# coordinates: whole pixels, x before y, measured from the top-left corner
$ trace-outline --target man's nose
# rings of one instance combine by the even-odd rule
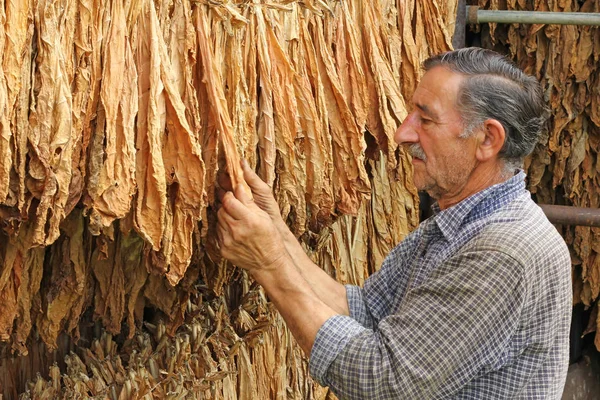
[[[417,143],[419,140],[417,130],[416,130],[418,122],[416,116],[415,112],[409,114],[395,132],[394,139],[397,144]]]

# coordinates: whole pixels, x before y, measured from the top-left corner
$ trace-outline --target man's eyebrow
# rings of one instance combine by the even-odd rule
[[[435,118],[437,117],[437,114],[428,106],[424,104],[418,103],[413,104],[426,115],[430,117]]]

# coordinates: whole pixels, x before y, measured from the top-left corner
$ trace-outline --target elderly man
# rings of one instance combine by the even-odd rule
[[[252,197],[239,187],[223,196],[218,231],[222,255],[247,271],[262,285],[286,321],[301,347],[310,355],[310,373],[320,384],[329,386],[340,398],[357,399],[535,399],[560,399],[568,366],[568,339],[571,311],[570,256],[564,241],[532,200],[524,184],[523,159],[532,151],[545,124],[545,108],[539,83],[495,52],[470,47],[433,57],[424,62],[426,72],[412,98],[413,110],[398,129],[394,140],[411,151],[415,185],[435,198],[434,213],[390,253],[379,271],[368,279],[363,288],[338,284],[309,260],[282,220],[269,188],[244,164],[244,176],[253,193]]]

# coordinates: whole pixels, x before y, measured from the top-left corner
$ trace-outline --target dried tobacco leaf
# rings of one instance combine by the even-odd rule
[[[2,268],[0,272],[0,341],[7,343],[10,339],[15,319],[18,313],[17,304],[17,295],[21,286],[24,260],[26,251],[23,250],[11,243],[5,243],[2,258]]]
[[[45,254],[45,248],[32,248],[27,251],[24,265],[21,277],[21,282],[17,296],[17,317],[15,321],[13,349],[21,355],[28,355],[27,342],[34,324],[38,310],[36,309],[35,305],[38,300],[41,281],[42,277]]]
[[[30,80],[29,72],[31,44],[33,33],[32,25],[30,20],[32,3],[28,1],[8,1],[5,5],[5,22],[2,33],[2,37],[6,34],[6,40],[3,51],[2,69],[4,73],[4,79],[0,80],[0,85],[6,92],[0,96],[5,103],[0,119],[4,125],[0,126],[1,143],[8,136],[12,136],[12,146],[5,148],[6,143],[0,145],[0,163],[0,202],[22,209],[24,202],[25,184],[25,160],[27,133],[25,129],[20,130],[15,121],[18,111],[17,104],[21,90],[28,91]],[[11,159],[9,152],[13,153],[12,167],[19,176],[16,193],[9,194],[12,190],[8,180],[10,176]],[[26,87],[22,89],[22,83]],[[26,67],[25,75],[23,72]]]
[[[207,18],[207,9],[203,6],[197,6],[196,21],[196,26],[198,37],[199,52],[202,59],[202,64],[204,68],[204,79],[206,83],[207,91],[215,123],[223,144],[227,165],[227,169],[231,177],[233,186],[241,184],[245,186],[247,191],[251,192],[244,180],[241,168],[239,155],[235,144],[234,131],[229,112],[227,108],[227,103],[221,82],[223,81],[222,74],[215,61],[213,53],[209,46],[209,34]]]
[[[273,102],[273,83],[271,79],[271,62],[269,56],[269,50],[267,42],[266,23],[261,7],[256,7],[253,18],[256,22],[256,37],[258,60],[258,74],[260,93],[258,104],[258,143],[260,151],[260,160],[259,175],[269,186],[273,186],[275,179],[276,150],[275,141],[274,109]]]
[[[46,0],[40,0],[35,11],[35,23],[38,27],[37,56],[35,62],[37,73],[38,94],[29,117],[31,129],[29,137],[30,153],[29,173],[31,178],[27,183],[28,188],[39,201],[36,212],[34,244],[39,245],[47,245],[52,243],[59,237],[59,225],[65,216],[65,207],[68,197],[71,178],[71,160],[73,145],[71,140],[72,114],[72,104],[70,88],[66,73],[60,32],[61,28],[57,12],[53,4],[49,4]]]
[[[114,0],[111,5],[110,25],[107,40],[108,45],[104,47],[103,62],[103,73],[100,97],[105,116],[105,131],[96,134],[103,134],[102,146],[95,154],[102,158],[99,177],[88,184],[88,193],[91,199],[89,216],[91,221],[90,228],[94,235],[99,235],[101,230],[111,225],[114,220],[124,218],[131,206],[131,202],[135,189],[135,137],[134,124],[138,110],[137,73],[127,31],[125,15],[123,8],[122,0]]]
[[[116,334],[121,331],[121,325],[125,312],[125,280],[123,260],[119,251],[120,246],[116,242],[108,239],[105,235],[96,237],[97,247],[91,255],[91,263],[90,267],[97,283],[97,288],[94,300],[94,315],[100,318],[105,329],[110,333]],[[120,240],[120,235],[117,235],[115,239]]]
[[[48,262],[50,269],[47,277],[42,282],[41,310],[37,317],[36,325],[38,332],[42,339],[50,349],[56,349],[58,336],[64,331],[71,333],[78,328],[79,319],[85,310],[86,300],[86,285],[90,278],[90,268],[88,262],[89,252],[86,239],[87,233],[84,227],[84,218],[80,209],[70,214],[61,226],[62,234],[52,249]]]
[[[163,157],[167,179],[169,199],[172,203],[173,211],[173,252],[169,261],[169,271],[166,276],[170,283],[175,286],[183,277],[192,257],[192,237],[194,229],[201,217],[202,211],[206,204],[206,198],[204,185],[205,167],[202,158],[200,144],[188,125],[185,114],[185,107],[177,90],[174,77],[182,72],[172,69],[167,53],[166,44],[159,39],[159,47],[161,63],[161,79],[164,85],[166,95],[165,99],[166,107],[166,138],[163,143]]]
[[[292,230],[299,235],[303,233],[306,220],[306,206],[303,190],[305,186],[306,174],[298,160],[304,153],[303,145],[299,151],[296,141],[298,111],[293,82],[295,73],[270,23],[265,21],[266,39],[269,63],[271,67],[270,74],[273,89],[272,93],[274,118],[276,157],[276,165],[277,185],[276,198],[285,221],[290,213],[294,214],[294,220]]]
[[[379,146],[387,152],[387,158],[390,163],[389,168],[395,168],[395,162],[394,152],[396,147],[394,140],[394,134],[398,126],[408,114],[403,96],[398,85],[390,64],[385,58],[385,51],[380,36],[373,34],[381,29],[378,22],[379,20],[376,16],[375,11],[369,3],[365,3],[363,10],[363,30],[365,37],[366,57],[370,72],[378,95],[379,115],[381,122],[384,136],[379,135]]]
[[[199,3],[186,0],[163,2],[113,0],[107,4],[94,0],[48,2],[31,0],[28,4],[5,3],[7,29],[23,29],[12,44],[7,41],[3,61],[9,92],[14,172],[10,182],[10,207],[0,215],[2,226],[13,238],[31,228],[39,248],[25,248],[17,267],[2,265],[0,282],[7,299],[6,327],[16,314],[18,323],[5,331],[19,341],[13,346],[22,351],[34,319],[43,340],[51,346],[63,330],[78,338],[79,317],[91,306],[104,329],[129,336],[120,359],[109,336],[94,344],[83,362],[71,356],[64,376],[52,372],[51,382],[35,381],[38,394],[55,398],[106,396],[127,400],[148,392],[161,399],[171,392],[202,398],[327,398],[327,390],[310,381],[305,358],[273,308],[242,272],[220,259],[211,229],[218,203],[215,199],[216,171],[225,165],[235,176],[239,155],[246,157],[272,187],[288,223],[321,266],[344,281],[360,283],[377,267],[383,257],[416,223],[418,200],[410,179],[411,168],[407,155],[392,142],[393,131],[405,114],[404,98],[410,97],[421,73],[419,63],[434,49],[447,50],[455,3],[378,1],[333,3],[317,0],[294,2]],[[573,177],[572,191],[577,196],[588,186],[576,184],[581,167],[591,177],[593,146],[581,145],[592,137],[577,133],[574,141],[556,143],[558,148],[578,148],[578,157],[563,160],[563,175]],[[581,86],[566,93],[565,113],[588,107]],[[161,331],[153,344],[138,328]],[[146,309],[165,322],[142,321]],[[82,217],[81,197],[92,221]],[[45,279],[33,298],[43,269]],[[62,220],[62,237],[53,243]],[[579,80],[586,76],[585,70],[575,69]],[[593,291],[589,283],[583,290],[591,298]],[[580,36],[589,53],[589,37]],[[30,214],[32,225],[19,221]],[[34,53],[31,38],[40,41]]]
[[[160,79],[160,55],[157,37],[158,33],[151,12],[150,2],[145,1],[137,25],[136,65],[138,72],[138,81],[139,109],[137,119],[136,158],[136,174],[137,190],[134,221],[136,229],[155,251],[160,250],[165,227],[166,197],[166,173],[162,153],[162,136],[166,126],[165,117],[166,109],[163,85]]]
[[[315,24],[316,36],[314,40],[316,50],[319,57],[318,67],[323,81],[324,92],[328,111],[329,125],[332,142],[334,169],[334,188],[337,199],[337,205],[341,212],[354,215],[358,212],[363,194],[369,192],[369,184],[364,165],[364,149],[366,145],[356,122],[353,118],[350,109],[344,99],[340,82],[333,62],[333,58],[325,41],[323,30],[321,24]]]
[[[10,107],[7,80],[3,74],[0,74],[0,204],[4,203],[7,198],[9,189],[10,173],[12,166],[12,154],[14,150],[11,145],[12,132],[10,128],[9,119]],[[7,22],[7,17],[5,12],[4,1],[0,5],[0,38],[4,38],[5,34],[5,25]],[[5,48],[5,44],[4,40],[0,40],[0,52],[4,57]]]

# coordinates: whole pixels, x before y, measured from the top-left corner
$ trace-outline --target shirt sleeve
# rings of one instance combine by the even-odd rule
[[[405,263],[414,247],[416,243],[417,235],[413,234],[408,236],[405,240],[393,249],[385,259],[380,269],[366,280],[363,288],[352,285],[346,285],[346,293],[350,316],[363,326],[370,329],[375,329],[378,323],[383,316],[388,315],[395,300],[405,288],[408,281],[407,270],[406,272]]]
[[[464,252],[447,260],[441,268],[437,268],[425,283],[407,292],[397,311],[379,321],[375,330],[368,329],[350,317],[336,316],[331,318],[320,328],[311,352],[310,369],[312,375],[320,384],[330,387],[340,398],[355,399],[435,398],[450,396],[475,377],[485,367],[496,367],[509,340],[516,330],[526,294],[522,265],[508,254],[494,250]]]

